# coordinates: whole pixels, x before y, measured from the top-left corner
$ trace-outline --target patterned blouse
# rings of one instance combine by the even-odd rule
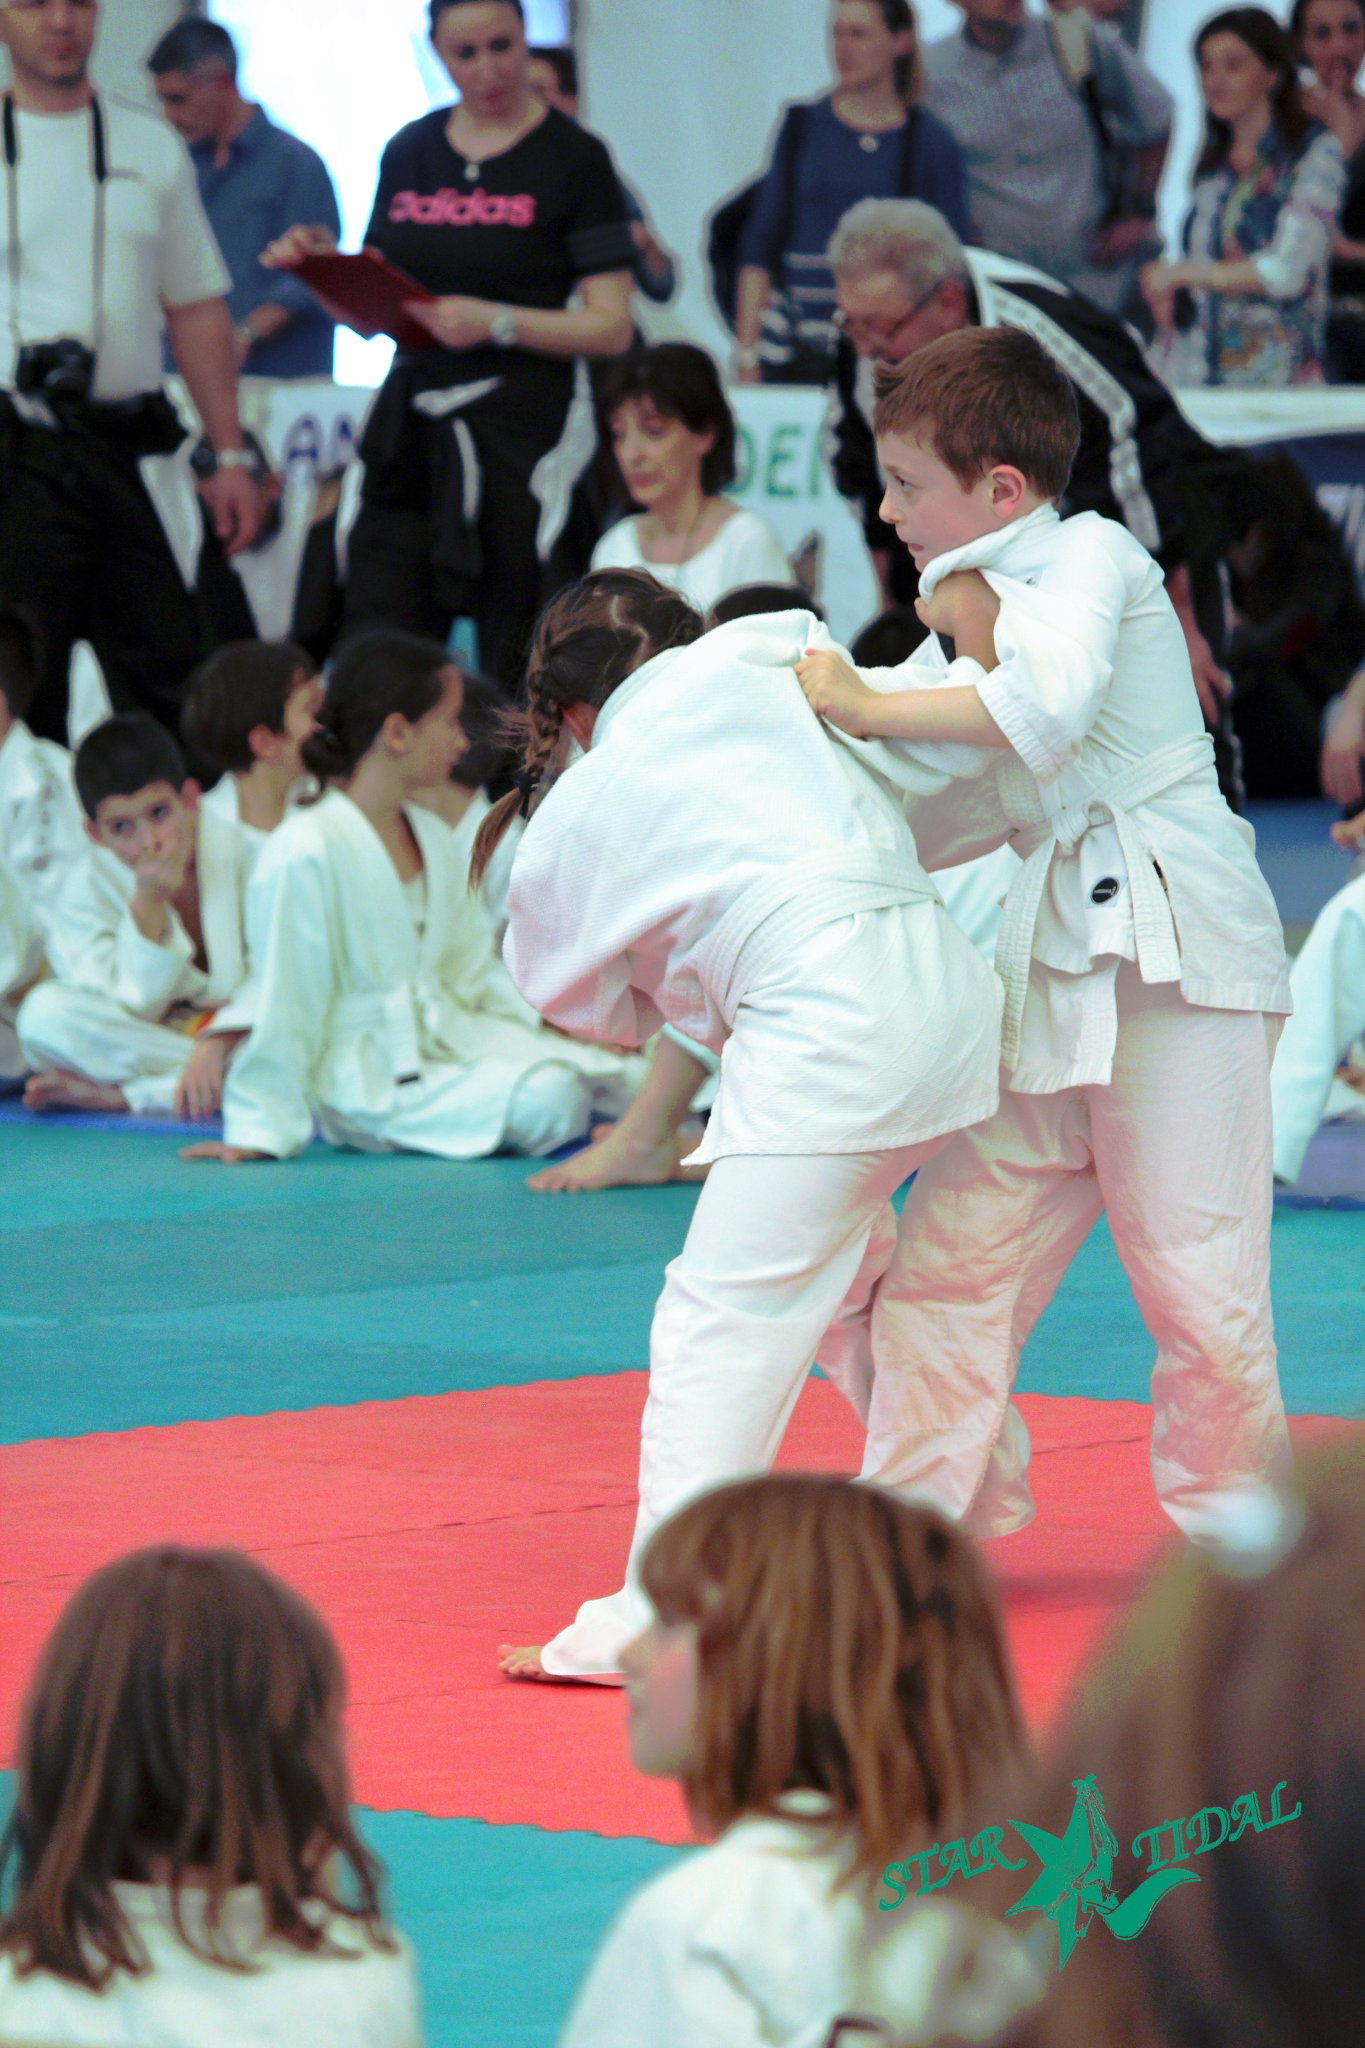
[[[1161,350],[1157,366],[1167,382],[1269,388],[1322,382],[1330,250],[1345,179],[1339,142],[1327,129],[1315,129],[1296,155],[1288,149],[1273,123],[1261,141],[1256,167],[1242,176],[1226,165],[1195,180],[1182,242],[1188,258],[1230,262],[1250,257],[1263,282],[1263,292],[1252,294],[1195,291],[1196,324]]]

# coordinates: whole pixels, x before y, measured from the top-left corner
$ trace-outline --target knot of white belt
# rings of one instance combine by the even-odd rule
[[[996,965],[1006,991],[1002,1024],[1002,1061],[1012,1071],[1019,1056],[1021,1027],[1038,916],[1052,860],[1058,851],[1071,855],[1092,826],[1110,821],[1114,824],[1128,871],[1138,965],[1146,983],[1179,981],[1181,970],[1178,937],[1170,903],[1150,848],[1143,843],[1130,811],[1212,766],[1212,741],[1206,733],[1180,739],[1111,776],[1092,782],[1086,797],[1049,816],[1034,777],[1013,754],[998,771],[1001,800],[1012,827],[1011,841],[1024,861],[1006,899],[996,948]]]

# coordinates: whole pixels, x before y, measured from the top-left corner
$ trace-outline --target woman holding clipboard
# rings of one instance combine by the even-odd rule
[[[595,451],[595,427],[585,358],[621,354],[631,345],[631,234],[618,180],[604,144],[532,94],[521,0],[430,0],[432,44],[462,97],[400,129],[385,149],[366,242],[435,297],[412,301],[406,312],[434,345],[400,348],[371,412],[359,449],[366,467],[361,510],[350,539],[345,629],[388,623],[444,639],[454,617],[471,615],[479,625],[480,665],[512,686],[519,679],[529,626],[548,596],[585,566],[595,535],[574,531],[574,487]],[[336,247],[327,230],[299,225],[271,246],[263,260],[281,268]]]

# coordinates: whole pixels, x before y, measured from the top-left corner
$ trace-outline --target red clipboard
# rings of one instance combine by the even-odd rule
[[[328,253],[305,256],[290,268],[334,316],[367,339],[384,333],[406,351],[438,348],[435,338],[404,310],[410,301],[432,302],[437,296],[388,261],[381,253],[368,247],[357,254]]]

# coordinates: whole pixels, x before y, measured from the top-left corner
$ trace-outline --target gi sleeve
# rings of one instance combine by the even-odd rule
[[[248,887],[245,920],[252,977],[233,1006],[234,1013],[250,1010],[251,1029],[228,1069],[223,1105],[225,1142],[283,1159],[302,1150],[312,1138],[314,1076],[324,1052],[336,991],[331,905],[324,859],[312,849],[294,844],[283,859],[268,845]]]
[[[155,1022],[184,993],[193,968],[193,947],[182,921],[168,905],[165,943],[155,944],[138,929],[127,899],[93,854],[75,868],[61,891],[48,935],[48,956],[56,980],[103,994],[133,1014]]]
[[[1070,550],[1065,564],[1045,570],[1034,587],[985,569],[982,573],[1001,601],[994,634],[999,666],[988,672],[968,658],[958,658],[948,672],[954,682],[971,682],[1013,749],[1041,782],[1053,781],[1075,758],[1102,705],[1112,677],[1119,628],[1129,595],[1124,570],[1098,536]]]

